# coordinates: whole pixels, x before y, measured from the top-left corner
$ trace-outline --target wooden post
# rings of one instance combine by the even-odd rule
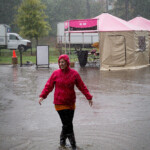
[[[22,50],[21,49],[19,50],[20,54],[20,67],[22,67]]]

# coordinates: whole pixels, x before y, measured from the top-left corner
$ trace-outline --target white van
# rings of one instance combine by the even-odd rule
[[[15,33],[10,33],[10,28],[9,26],[4,24],[0,24],[0,49],[9,49],[13,50],[16,49],[14,50],[18,49],[24,51],[25,51],[30,48],[31,48],[31,41],[29,40],[23,39],[19,34]]]

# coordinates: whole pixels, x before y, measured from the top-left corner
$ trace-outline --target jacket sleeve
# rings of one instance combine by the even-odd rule
[[[48,80],[47,83],[46,83],[44,88],[39,96],[40,97],[45,98],[43,99],[47,98],[48,94],[54,89],[55,82],[54,77],[54,72]]]
[[[76,85],[79,90],[84,94],[87,100],[92,100],[92,96],[93,97],[90,93],[86,86],[82,80],[79,74],[77,74],[76,77]]]

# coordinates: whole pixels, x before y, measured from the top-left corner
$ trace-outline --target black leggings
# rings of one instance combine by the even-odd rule
[[[61,119],[62,125],[63,125],[62,128],[62,132],[64,135],[73,133],[73,122],[72,124],[74,115],[74,110],[66,109],[64,110],[57,111]]]

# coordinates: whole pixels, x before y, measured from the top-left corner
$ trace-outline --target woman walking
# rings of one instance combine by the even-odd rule
[[[60,55],[60,57],[58,59],[59,69],[54,71],[49,79],[46,84],[42,92],[39,97],[39,103],[41,106],[41,103],[55,87],[54,98],[54,102],[55,108],[59,115],[62,123],[62,130],[60,136],[60,145],[63,147],[65,147],[66,143],[66,139],[68,138],[72,148],[72,150],[76,150],[76,142],[73,127],[73,122],[74,112],[75,108],[76,96],[74,88],[75,84],[79,90],[84,94],[86,98],[89,102],[89,104],[91,107],[93,103],[92,99],[92,95],[89,92],[87,88],[83,82],[78,72],[73,69],[70,68],[70,63],[68,55],[63,54],[65,55]]]

